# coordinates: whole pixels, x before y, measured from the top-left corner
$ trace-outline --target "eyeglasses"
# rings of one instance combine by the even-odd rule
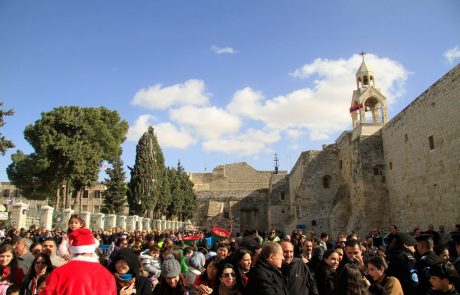
[[[237,275],[233,272],[228,272],[230,273],[224,273],[223,272],[222,277],[227,278],[234,277]]]
[[[275,234],[277,232],[270,232],[270,234]]]

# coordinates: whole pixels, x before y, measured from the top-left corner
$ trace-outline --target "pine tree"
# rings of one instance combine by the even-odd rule
[[[179,161],[176,169],[181,189],[181,193],[180,194],[182,199],[179,203],[181,207],[178,209],[180,216],[179,220],[184,221],[194,216],[196,212],[197,208],[197,198],[193,189],[194,184],[190,179],[186,172],[184,168]]]
[[[130,210],[130,214],[136,214],[141,216],[145,216],[148,210],[153,210],[157,218],[165,213],[170,201],[169,183],[167,179],[163,154],[159,145],[153,128],[150,126],[140,139],[136,148],[136,159],[133,168],[130,168],[131,172],[131,178],[128,187],[128,202]]]
[[[12,141],[11,141],[7,139],[0,133],[0,154],[5,155],[7,149],[15,147],[15,146]],[[4,117],[6,116],[10,116],[14,114],[14,111],[12,110],[7,110],[5,111],[1,109],[3,102],[0,102],[0,127],[3,127],[5,123],[4,121]]]
[[[185,200],[184,192],[183,188],[183,184],[181,180],[180,175],[177,169],[173,168],[168,168],[168,177],[170,185],[171,191],[171,200],[170,204],[168,208],[168,217],[172,217],[174,216],[180,219],[184,205],[183,203]],[[180,166],[180,161],[179,164]]]
[[[112,163],[112,167],[107,169],[106,173],[108,177],[103,181],[107,188],[104,193],[103,207],[101,212],[105,213],[114,214],[121,214],[124,210],[125,205],[126,201],[126,193],[127,189],[125,181],[125,173],[123,169],[123,161],[119,158]]]

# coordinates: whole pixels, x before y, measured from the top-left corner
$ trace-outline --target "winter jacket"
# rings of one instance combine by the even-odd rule
[[[303,263],[300,259],[294,258],[293,262],[287,265],[283,265],[281,269],[282,274],[283,274],[288,291],[288,294],[295,295],[295,294],[312,295],[318,295],[316,283],[307,265]]]
[[[250,295],[252,294],[265,295],[286,295],[288,294],[283,277],[282,273],[277,269],[269,264],[263,259],[259,259],[255,267],[250,271],[247,288],[244,293]]]
[[[321,261],[315,273],[316,282],[318,291],[319,291],[319,294],[330,295],[334,293],[335,273],[332,272],[327,264],[323,261]]]
[[[136,295],[151,295],[153,287],[149,279],[140,275],[140,263],[138,257],[131,249],[127,248],[122,248],[115,254],[114,259],[109,266],[109,270],[114,274],[116,274],[116,269],[115,265],[117,261],[122,260],[127,261],[130,271],[128,272],[133,274],[135,278]],[[119,294],[122,287],[117,277],[117,289]]]

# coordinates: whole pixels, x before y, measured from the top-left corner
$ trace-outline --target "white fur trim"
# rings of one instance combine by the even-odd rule
[[[90,255],[92,256],[88,256],[80,255],[74,256],[70,259],[73,261],[79,261],[94,262],[99,263],[99,260],[97,255],[95,254]]]
[[[88,245],[74,246],[70,246],[69,249],[70,253],[74,254],[89,253],[94,253],[97,247],[96,244],[92,244],[94,245]]]

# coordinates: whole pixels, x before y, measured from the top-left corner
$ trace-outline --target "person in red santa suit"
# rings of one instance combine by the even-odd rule
[[[75,230],[69,234],[69,251],[71,255],[71,260],[64,265],[54,270],[47,279],[45,284],[45,288],[39,295],[87,295],[98,294],[117,295],[117,290],[116,283],[112,274],[98,262],[98,256],[94,253],[96,249],[97,245],[92,232],[86,228],[81,228]]]

